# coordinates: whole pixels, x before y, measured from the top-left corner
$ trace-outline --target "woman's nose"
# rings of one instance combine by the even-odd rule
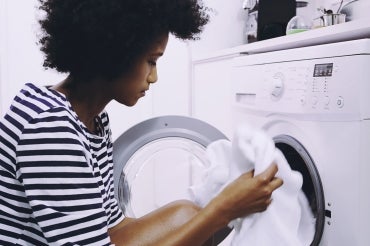
[[[151,70],[150,74],[149,74],[147,79],[149,83],[155,83],[158,79],[157,70],[155,67]]]

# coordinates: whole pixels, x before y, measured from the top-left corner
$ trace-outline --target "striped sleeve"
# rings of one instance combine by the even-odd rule
[[[81,135],[76,129],[74,121],[66,110],[59,108],[54,108],[49,111],[43,112],[26,124],[20,137],[16,150],[17,165],[16,176],[24,185],[25,193],[37,222],[49,245],[110,245],[105,211],[103,207],[104,203],[97,179],[85,150],[88,146],[81,139]]]

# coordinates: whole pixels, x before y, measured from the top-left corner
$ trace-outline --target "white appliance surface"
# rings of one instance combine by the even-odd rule
[[[310,165],[308,174],[304,175],[304,185],[311,187],[310,199],[316,218],[316,233],[313,245],[357,246],[370,245],[370,209],[370,194],[368,190],[370,183],[368,176],[370,172],[370,117],[370,98],[368,94],[370,90],[370,39],[351,41],[251,55],[235,58],[232,70],[232,82],[234,101],[234,121],[236,125],[246,122],[267,131],[269,135],[275,139],[278,146],[288,147],[284,154],[304,155],[303,161],[298,158],[289,164],[299,166]],[[295,140],[282,143],[281,139]],[[310,163],[304,160],[311,159]]]

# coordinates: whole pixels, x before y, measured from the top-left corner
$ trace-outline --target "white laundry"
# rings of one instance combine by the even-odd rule
[[[234,233],[231,244],[233,246],[240,246],[244,245],[253,246],[309,246],[313,239],[315,230],[315,221],[306,197],[301,189],[303,180],[300,173],[292,170],[280,150],[276,148],[273,141],[266,133],[261,130],[254,129],[246,125],[244,125],[236,130],[232,142],[225,140],[219,140],[212,143],[207,147],[206,153],[209,160],[210,164],[202,183],[192,186],[190,190],[195,202],[201,206],[204,206],[228,184],[243,173],[254,169],[255,175],[261,173],[274,161],[278,166],[279,170],[276,176],[282,178],[285,183],[273,193],[272,197],[273,201],[266,211],[250,215],[244,218],[240,218],[230,222],[229,226],[234,228]]]

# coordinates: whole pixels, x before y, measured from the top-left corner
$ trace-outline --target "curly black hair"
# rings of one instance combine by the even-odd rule
[[[45,17],[39,20],[42,32],[40,40],[41,50],[45,54],[44,67],[56,69],[57,71],[69,73],[73,76],[85,79],[93,78],[97,76],[112,80],[129,69],[132,62],[145,52],[160,36],[166,33],[170,33],[183,40],[195,40],[209,19],[206,7],[198,0],[62,0],[39,0],[39,8],[46,13]]]

